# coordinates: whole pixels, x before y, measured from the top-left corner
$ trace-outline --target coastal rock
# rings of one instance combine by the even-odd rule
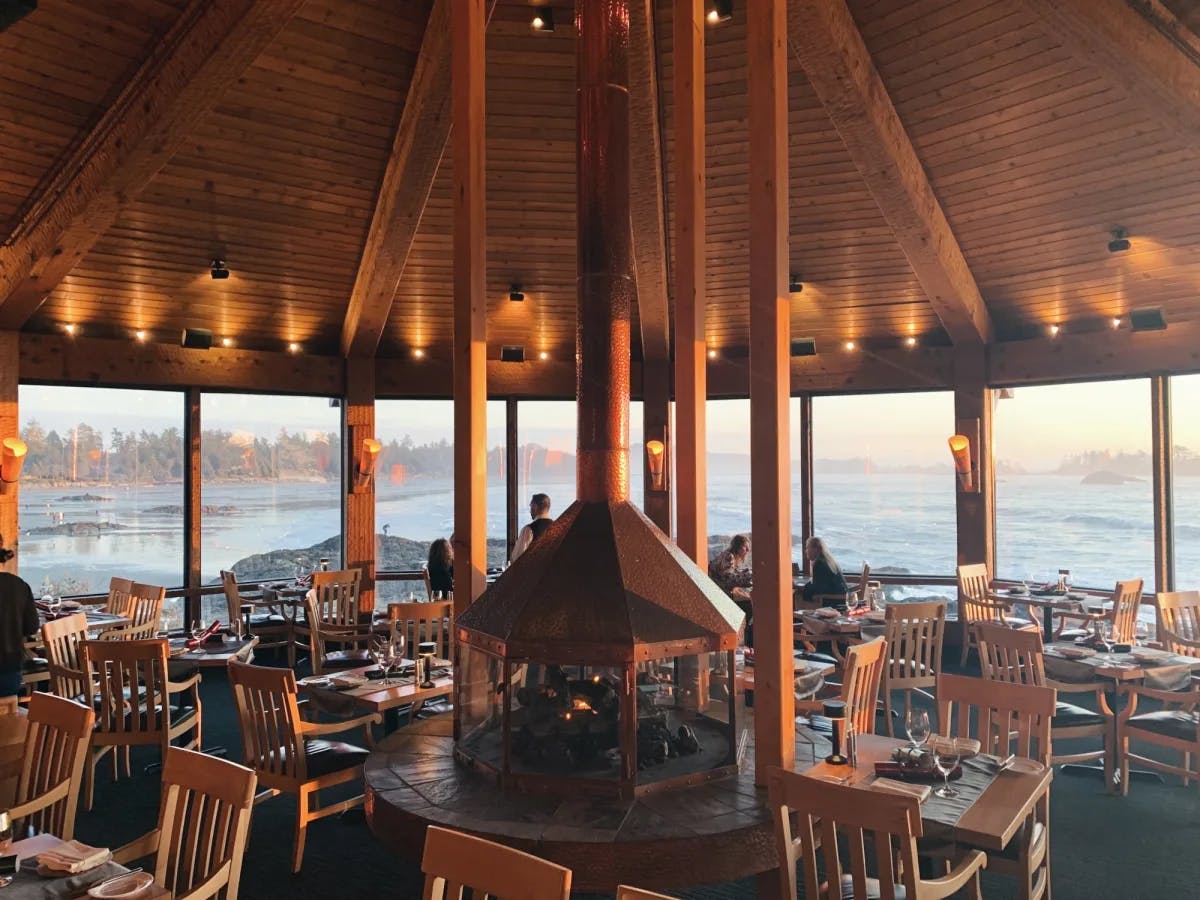
[[[91,503],[108,502],[113,502],[113,498],[99,495],[93,495],[89,493],[68,495],[57,498],[57,502],[87,502]]]
[[[1107,470],[1100,470],[1098,471],[1090,472],[1081,479],[1081,484],[1090,485],[1117,485],[1143,481],[1143,479]]]
[[[54,535],[87,536],[99,535],[105,532],[111,531],[126,530],[128,526],[110,522],[69,522],[48,526],[41,526],[27,530],[25,534],[38,535]]]
[[[143,512],[147,514],[182,516],[185,508],[181,505],[167,504],[147,508]],[[201,510],[202,514],[225,515],[235,514],[239,511],[238,507],[231,505],[202,505]]]

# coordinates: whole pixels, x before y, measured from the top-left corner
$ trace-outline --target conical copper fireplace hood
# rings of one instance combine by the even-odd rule
[[[577,182],[578,265],[577,395],[578,399],[577,501],[457,620],[459,640],[505,656],[597,664],[642,661],[670,655],[734,649],[745,615],[720,588],[629,500],[629,383],[631,304],[635,295],[630,217],[630,161],[628,93],[629,0],[579,0],[576,13],[578,98]]]

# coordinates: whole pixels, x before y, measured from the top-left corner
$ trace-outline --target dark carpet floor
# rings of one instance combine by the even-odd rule
[[[1106,795],[1098,778],[1058,771],[1052,789],[1052,867],[1054,900],[1083,900],[1087,898],[1200,898],[1200,790],[1194,785],[1185,790],[1177,779],[1164,784],[1149,780],[1134,780],[1129,798]],[[422,877],[415,861],[397,858],[377,844],[360,809],[310,825],[303,873],[295,877],[288,870],[296,799],[283,795],[256,806],[242,880],[241,897],[245,900],[293,900],[297,897],[421,898]],[[155,826],[159,800],[159,776],[141,773],[144,765],[157,759],[157,752],[134,750],[134,777],[112,783],[107,761],[100,766],[95,811],[81,813],[77,837],[89,843],[116,847]],[[220,670],[206,670],[203,687],[205,745],[229,747],[230,759],[240,759],[240,743],[228,685]],[[756,896],[752,881],[692,889],[679,895],[700,900],[729,900]],[[985,874],[984,897],[1004,900],[1017,896],[1013,882]]]

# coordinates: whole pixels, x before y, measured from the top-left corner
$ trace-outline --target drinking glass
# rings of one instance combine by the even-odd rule
[[[959,796],[959,792],[949,786],[949,777],[960,761],[961,749],[956,738],[951,737],[939,740],[934,746],[934,767],[943,776],[944,784],[933,792],[938,796],[944,798],[951,798]]]
[[[1135,623],[1135,639],[1138,644],[1144,644],[1149,636],[1149,627],[1148,623],[1138,618]]]
[[[385,651],[385,664],[388,670],[394,669],[401,663],[404,658],[405,637],[398,632],[387,641]]]
[[[8,810],[0,811],[0,853],[8,853],[11,847],[13,836],[13,826],[11,817]]]
[[[443,595],[442,591],[438,591],[434,590],[432,596],[432,601],[440,601],[443,599]]]
[[[382,685],[389,685],[387,661],[388,657],[388,648],[392,641],[385,635],[374,635],[368,643],[368,651],[375,664],[381,668],[384,676],[381,682]]]
[[[915,749],[923,745],[929,737],[930,731],[930,723],[927,711],[912,709],[908,712],[906,719],[906,730],[913,748]]]
[[[203,634],[205,629],[200,619],[195,619],[191,625],[190,632],[192,639],[196,642],[196,646],[193,648],[193,652],[199,653],[203,651],[200,643],[200,639]]]
[[[51,617],[56,618],[61,610],[62,598],[57,595],[53,595],[49,603]]]

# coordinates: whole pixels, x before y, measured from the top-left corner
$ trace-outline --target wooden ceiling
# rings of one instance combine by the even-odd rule
[[[987,310],[1000,341],[1042,335],[1051,323],[1070,331],[1095,329],[1137,307],[1161,306],[1171,324],[1200,320],[1200,223],[1190,214],[1200,203],[1194,144],[1147,97],[1143,69],[1112,67],[1039,13],[1040,0],[847,0],[850,13]],[[183,326],[206,327],[244,347],[280,348],[293,341],[316,353],[336,354],[367,234],[434,0],[308,0],[187,131],[186,139],[136,196],[122,197],[116,218],[23,327],[48,333],[74,322],[88,334],[123,336],[143,328],[156,341],[175,342]],[[511,343],[564,360],[574,353],[575,255],[574,37],[567,0],[560,4],[554,33],[533,32],[528,0],[496,0],[487,35],[489,356]],[[881,203],[793,48],[790,60],[790,257],[805,289],[792,297],[792,337],[815,337],[821,352],[840,352],[843,341],[893,348],[910,335],[929,345],[950,342],[908,246],[897,240],[895,216]],[[188,6],[187,0],[41,0],[36,11],[0,34],[0,233],[19,239],[22,224],[140,67]],[[744,0],[730,22],[707,29],[707,332],[710,345],[735,356],[748,344],[748,179]],[[452,330],[450,159],[446,155],[435,173],[382,334],[379,354],[449,356]],[[653,0],[668,266],[673,223],[672,0]],[[1168,0],[1149,5],[1193,39],[1200,3]],[[1105,247],[1117,225],[1128,228],[1133,249],[1113,255]],[[212,257],[226,258],[233,277],[214,282],[207,271]],[[1144,22],[1126,0],[1098,0],[1098,5]],[[1178,39],[1175,64],[1200,71]],[[507,300],[512,284],[523,287],[524,303]]]

